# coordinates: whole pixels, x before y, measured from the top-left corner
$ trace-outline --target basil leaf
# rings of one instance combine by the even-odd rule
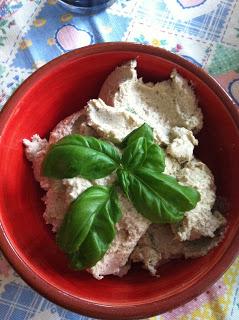
[[[54,146],[71,145],[79,146],[83,146],[103,153],[112,159],[116,162],[119,163],[121,159],[119,151],[115,148],[115,146],[103,140],[90,136],[85,136],[77,134],[74,134],[66,136],[58,141]]]
[[[158,145],[153,143],[154,144],[149,144],[149,142],[148,141],[147,156],[145,160],[142,164],[142,167],[146,169],[149,169],[153,171],[159,172],[163,172],[165,168],[165,154],[162,148]]]
[[[194,188],[186,186],[180,185],[174,177],[161,173],[151,172],[153,171],[143,168],[141,168],[134,173],[144,183],[149,186],[162,198],[168,202],[173,204],[178,210],[183,212],[192,210],[200,199],[200,193]]]
[[[115,236],[115,225],[121,217],[121,213],[118,201],[117,193],[113,187],[93,186],[84,191],[72,204],[69,209],[69,210],[57,235],[57,243],[63,251],[69,254],[73,266],[78,269],[84,269],[94,265],[102,258]]]
[[[125,170],[118,170],[117,172],[120,185],[127,196],[131,201],[138,212],[148,219],[154,223],[175,223],[181,221],[183,218],[183,213],[179,211],[168,203],[157,194],[148,186],[145,184],[136,176],[130,172]]]
[[[122,157],[122,163],[125,168],[132,169],[142,167],[158,172],[163,172],[165,168],[165,155],[163,150],[156,144],[152,143],[148,141],[143,137],[136,139],[127,146],[124,150]]]
[[[142,163],[146,160],[147,154],[147,141],[144,137],[140,137],[140,138],[135,139],[132,143],[127,146],[122,156],[122,163],[124,167],[131,168],[131,169],[136,168],[142,165]]]
[[[79,175],[87,179],[97,179],[102,178],[112,173],[119,165],[120,159],[120,155],[117,149],[111,144],[99,139],[92,137],[77,135],[70,135],[60,140],[60,141],[51,147],[46,156],[43,162],[42,169],[43,175],[52,178],[60,179],[67,178],[71,178]]]
[[[142,168],[133,172],[123,169],[119,169],[117,173],[120,185],[127,196],[132,202],[137,211],[154,223],[175,223],[181,221],[184,216],[183,212],[191,209],[196,206],[197,201],[200,199],[200,194],[195,190],[191,188],[179,185],[176,179],[170,180],[166,175]]]
[[[154,138],[153,137],[153,131],[151,127],[145,123],[143,125],[138,128],[134,130],[124,138],[120,145],[121,148],[125,148],[126,146],[130,144],[135,140],[141,137],[142,137],[146,138],[149,142],[153,142]]]
[[[130,177],[128,171],[122,168],[120,168],[117,170],[118,184],[124,192],[129,200],[131,200],[130,197],[130,189],[129,191],[130,181],[131,183]]]

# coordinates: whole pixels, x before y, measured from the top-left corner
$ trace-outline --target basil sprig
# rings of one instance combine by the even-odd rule
[[[104,255],[115,236],[115,224],[118,222],[122,215],[119,207],[118,197],[114,187],[92,186],[83,192],[71,205],[66,215],[63,223],[57,235],[57,242],[61,249],[68,254],[71,260],[71,265],[76,269],[84,269],[95,265]]]
[[[124,192],[133,204],[137,211],[154,223],[175,223],[182,220],[185,212],[194,208],[196,204],[200,199],[200,195],[197,190],[179,184],[175,178],[162,173],[165,168],[165,158],[163,150],[157,145],[152,142],[153,136],[152,129],[146,124],[132,132],[126,140],[126,147],[122,156],[123,168],[118,169],[117,172],[119,183]],[[140,132],[143,137],[138,137]]]
[[[182,220],[185,212],[194,208],[200,199],[200,194],[196,189],[179,184],[176,179],[163,173],[165,166],[165,155],[163,149],[154,143],[153,132],[149,125],[145,124],[129,134],[118,147],[123,149],[122,156],[117,148],[103,140],[75,134],[63,138],[50,148],[43,162],[42,171],[45,176],[58,179],[80,176],[87,179],[97,179],[102,178],[116,171],[118,178],[118,184],[139,213],[155,223],[175,223]],[[92,267],[103,257],[115,235],[115,225],[119,220],[122,214],[119,206],[117,194],[114,187],[93,186],[84,191],[71,205],[66,215],[62,225],[57,235],[57,241],[61,249],[68,254],[73,268],[82,269]]]

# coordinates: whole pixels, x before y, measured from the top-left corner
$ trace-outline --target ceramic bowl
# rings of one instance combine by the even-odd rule
[[[127,43],[106,43],[82,48],[61,56],[42,67],[25,81],[8,101],[0,116],[0,148],[1,152],[0,165],[0,241],[3,252],[12,265],[27,283],[47,298],[64,307],[91,317],[113,319],[131,319],[142,318],[162,313],[188,301],[199,294],[216,281],[232,263],[238,252],[239,244],[239,201],[238,192],[239,170],[239,112],[227,94],[211,77],[198,67],[178,56],[161,49],[143,45]],[[201,145],[196,151],[199,158],[209,166],[214,174],[217,187],[217,196],[223,198],[229,204],[226,215],[228,223],[223,242],[206,256],[191,260],[177,260],[162,266],[160,278],[151,277],[147,272],[135,267],[123,278],[108,276],[99,282],[86,272],[77,272],[69,269],[66,257],[58,248],[49,227],[45,224],[42,216],[44,209],[41,199],[43,194],[33,176],[31,165],[25,158],[22,138],[29,138],[36,133],[45,138],[58,122],[75,111],[83,107],[90,98],[96,97],[103,82],[111,71],[118,65],[135,57],[138,62],[138,72],[145,80],[156,81],[168,78],[172,69],[176,68],[181,75],[193,83],[204,117],[204,126],[198,137]]]

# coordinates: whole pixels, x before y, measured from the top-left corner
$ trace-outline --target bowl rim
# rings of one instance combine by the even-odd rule
[[[76,312],[87,316],[104,319],[138,319],[152,316],[163,313],[188,302],[201,293],[209,286],[216,282],[230,266],[237,256],[239,249],[239,232],[235,237],[228,249],[214,268],[208,272],[207,277],[200,280],[189,288],[184,296],[179,297],[173,296],[168,299],[141,304],[129,305],[116,305],[112,306],[78,298],[70,294],[59,289],[52,284],[47,282],[33,271],[18,254],[13,245],[9,240],[3,226],[0,220],[0,245],[4,255],[12,266],[28,284],[43,296],[55,303]],[[147,45],[125,42],[106,42],[104,43],[96,44],[74,50],[68,53],[62,55],[52,60],[37,70],[24,81],[7,101],[2,110],[0,116],[0,136],[3,134],[5,126],[12,113],[17,102],[24,96],[34,83],[48,75],[59,66],[70,61],[95,54],[115,52],[135,52],[161,57],[182,67],[197,75],[197,77],[216,93],[230,114],[239,131],[239,109],[235,102],[219,84],[216,80],[200,67],[175,54],[164,49]]]

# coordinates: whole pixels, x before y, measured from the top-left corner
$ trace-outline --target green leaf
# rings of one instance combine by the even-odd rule
[[[200,198],[200,194],[194,189],[180,185],[175,179],[160,173],[147,169],[142,168],[132,172],[128,170],[120,169],[117,172],[120,185],[127,196],[132,202],[137,211],[154,223],[175,223],[181,221],[184,216],[183,212],[190,210],[195,207]]]
[[[96,264],[104,255],[115,236],[115,225],[121,217],[121,213],[118,201],[117,193],[113,187],[93,186],[84,191],[72,204],[57,235],[57,242],[61,249],[69,255],[73,267],[77,269],[83,269],[88,268]]]
[[[146,138],[142,137],[140,137],[131,142],[131,144],[130,144],[126,147],[122,156],[122,163],[124,167],[132,169],[136,168],[141,166],[144,161],[146,160],[147,154],[147,142]]]
[[[144,182],[144,183],[148,185],[162,198],[168,202],[173,204],[178,210],[183,212],[192,210],[200,199],[200,193],[195,189],[191,187],[181,185],[174,177],[161,173],[156,173],[144,168],[141,168],[134,173]]]
[[[163,149],[158,145],[154,143],[153,132],[152,128],[145,123],[143,125],[136,129],[132,131],[129,135],[125,137],[121,144],[121,147],[126,148],[122,157],[123,164],[127,167],[136,168],[141,165],[146,168],[157,171],[163,172],[165,168],[165,155]],[[138,161],[133,166],[133,159],[143,159],[143,154],[145,152],[145,157],[144,164],[142,161]],[[140,139],[144,138],[147,142],[147,146],[142,141],[137,144],[136,142],[140,137]],[[136,155],[137,153],[142,154],[137,156]],[[132,157],[133,153],[136,156]],[[131,164],[129,166],[129,160]],[[129,159],[132,158],[132,161]],[[139,149],[144,148],[141,150]]]
[[[117,149],[111,144],[99,139],[92,137],[77,135],[70,135],[65,137],[52,146],[43,161],[42,170],[43,175],[52,178],[60,179],[67,178],[71,178],[79,175],[87,179],[97,179],[102,178],[112,173],[119,166],[120,160],[120,155]]]
[[[124,138],[120,145],[121,148],[125,148],[126,146],[130,144],[135,140],[141,137],[142,137],[146,138],[148,142],[153,142],[154,138],[153,137],[153,132],[152,128],[145,123],[143,125],[138,128],[134,130],[128,135]]]
[[[142,166],[142,167],[150,169],[157,172],[163,172],[165,168],[165,155],[163,149],[159,145],[155,144],[151,141],[147,140],[145,137],[141,137],[135,139],[129,144],[127,146],[124,150],[122,157],[122,163],[124,167],[133,170],[135,167],[136,169]]]
[[[153,171],[159,172],[163,172],[165,169],[165,154],[163,150],[159,145],[155,144],[150,144],[150,146],[148,142],[147,155],[147,156],[145,160],[142,164],[142,167],[146,169],[149,169]]]

